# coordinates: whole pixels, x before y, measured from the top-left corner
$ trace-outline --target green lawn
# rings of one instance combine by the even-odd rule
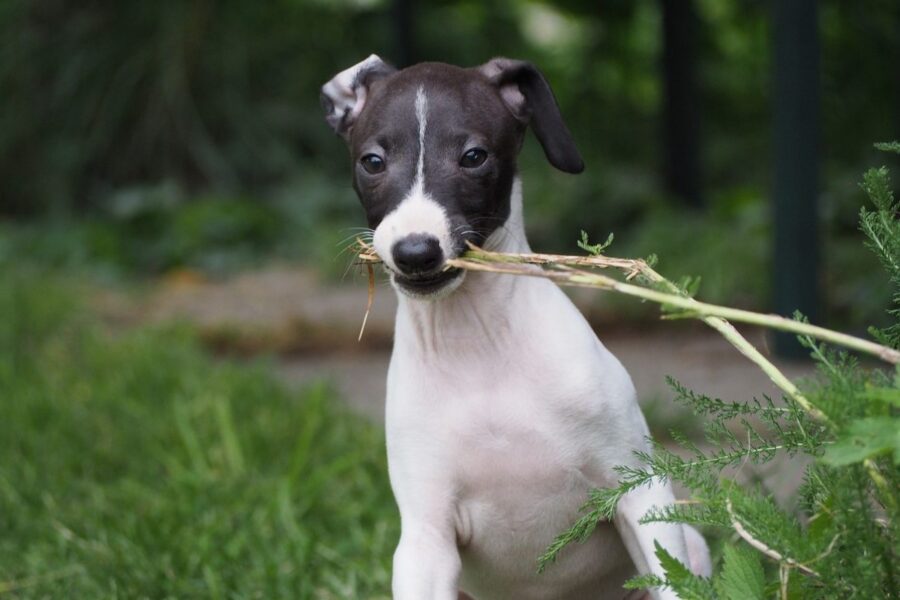
[[[377,429],[336,407],[332,392],[324,384],[295,394],[277,383],[264,367],[223,364],[206,357],[188,330],[169,328],[111,334],[78,305],[74,288],[44,274],[3,268],[0,274],[0,596],[19,598],[388,598],[390,560],[398,534],[398,520],[387,480],[382,434]]]

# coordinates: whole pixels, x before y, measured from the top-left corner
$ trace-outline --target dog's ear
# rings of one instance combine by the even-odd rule
[[[336,75],[321,88],[320,100],[325,113],[326,120],[336,133],[348,140],[351,128],[364,107],[370,86],[377,80],[393,73],[397,70],[373,53],[368,58]]]
[[[495,58],[477,69],[498,87],[501,97],[514,116],[523,123],[531,124],[548,160],[555,167],[567,173],[580,173],[584,168],[584,163],[571,135],[562,118],[558,105],[548,82],[538,69],[528,62],[502,58]]]

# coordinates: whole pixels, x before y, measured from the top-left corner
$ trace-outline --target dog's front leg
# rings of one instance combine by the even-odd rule
[[[614,523],[639,573],[643,574],[652,573],[663,577],[664,572],[656,555],[654,542],[656,541],[674,557],[686,565],[690,564],[682,525],[671,523],[652,523],[640,524],[639,520],[654,506],[661,508],[674,503],[674,496],[669,483],[655,483],[650,486],[644,486],[634,490],[622,497],[618,504]],[[650,593],[655,600],[671,600],[679,598],[671,589],[653,589]]]
[[[451,527],[444,529],[425,522],[408,522],[404,518],[400,541],[394,555],[393,564],[393,600],[458,600],[458,583],[461,565],[455,534]]]

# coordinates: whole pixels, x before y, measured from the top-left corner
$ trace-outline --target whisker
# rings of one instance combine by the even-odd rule
[[[353,241],[357,239],[371,240],[373,236],[368,236],[363,233],[353,233],[343,238],[335,244],[337,246],[342,245],[348,242]]]
[[[359,263],[352,259],[350,259],[341,276],[340,281],[343,283],[347,275],[351,269],[355,266],[359,266]]]
[[[361,250],[359,247],[360,243],[371,245],[372,239],[367,237],[363,234],[349,236],[337,244],[344,246],[338,251],[333,260],[336,260],[349,251],[353,253],[357,258],[360,254]]]

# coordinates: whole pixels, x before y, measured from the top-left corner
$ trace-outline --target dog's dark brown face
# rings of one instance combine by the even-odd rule
[[[467,69],[439,63],[423,63],[398,72],[374,56],[338,75],[324,86],[322,98],[327,120],[348,142],[353,162],[353,183],[374,233],[374,247],[390,271],[394,285],[404,294],[422,298],[446,295],[462,282],[462,272],[444,269],[444,262],[465,250],[467,241],[482,246],[509,218],[516,161],[527,123],[531,122],[551,164],[564,171],[576,173],[583,169],[581,158],[564,123],[547,82],[531,64],[497,58],[480,67]]]

